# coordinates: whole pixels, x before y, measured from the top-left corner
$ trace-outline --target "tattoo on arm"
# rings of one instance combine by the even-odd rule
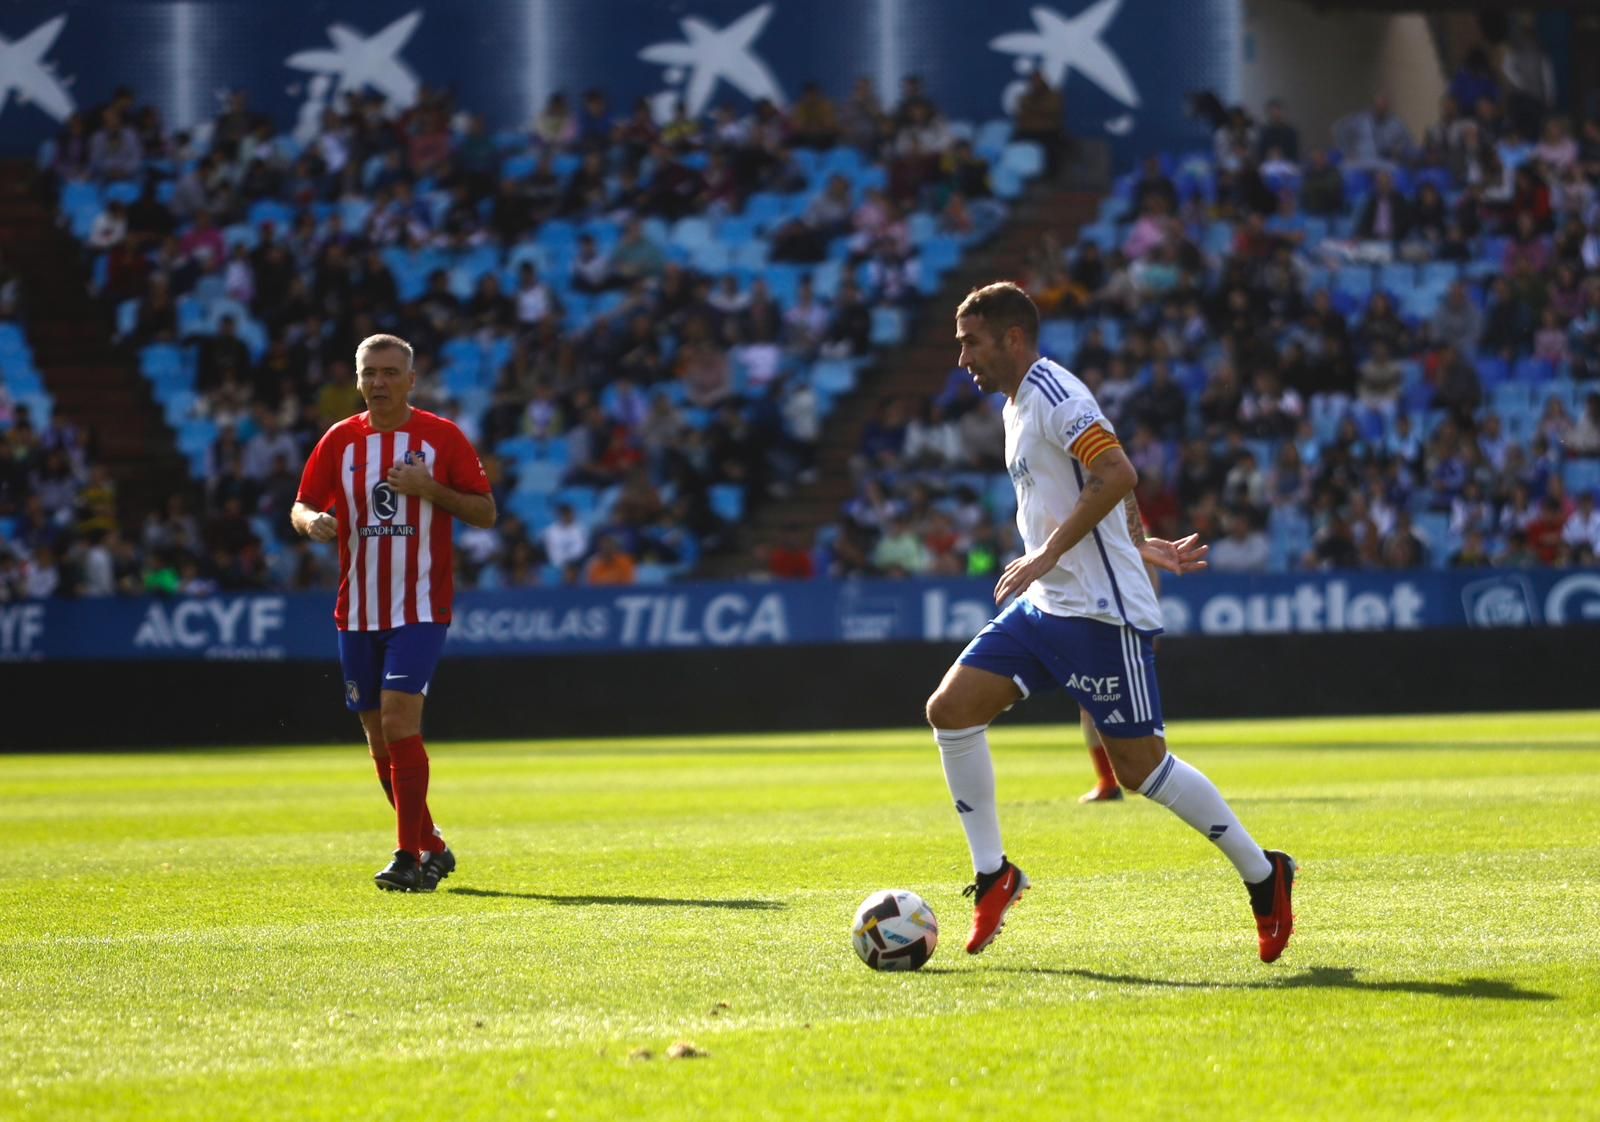
[[[1133,542],[1136,546],[1146,540],[1138,504],[1134,495],[1131,491],[1122,502],[1126,516],[1128,529]]]

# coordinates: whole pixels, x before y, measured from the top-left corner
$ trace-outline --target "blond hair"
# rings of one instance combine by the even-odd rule
[[[414,358],[414,349],[409,342],[393,334],[375,334],[362,339],[355,351],[356,366],[358,373],[362,366],[362,355],[373,349],[393,348],[402,351],[406,357],[406,370],[412,369]]]

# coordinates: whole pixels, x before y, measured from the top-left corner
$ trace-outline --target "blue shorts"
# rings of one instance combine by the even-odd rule
[[[338,640],[347,709],[357,712],[379,709],[381,690],[426,695],[444,646],[449,626],[437,623],[416,623],[395,628],[370,631],[340,630]]]
[[[1079,617],[1058,617],[1043,612],[1024,599],[1013,601],[972,640],[956,661],[1012,679],[1026,696],[1064,686],[1106,736],[1129,739],[1165,734],[1155,667],[1153,633]]]

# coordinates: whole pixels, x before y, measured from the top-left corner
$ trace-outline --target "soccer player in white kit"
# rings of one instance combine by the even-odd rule
[[[966,950],[978,954],[996,937],[1007,913],[1031,882],[1003,853],[987,727],[1000,713],[1034,693],[1062,686],[1090,713],[1122,782],[1169,809],[1219,847],[1245,881],[1257,923],[1259,955],[1267,963],[1280,957],[1294,928],[1291,897],[1296,864],[1287,854],[1260,849],[1208,778],[1167,751],[1152,643],[1162,626],[1158,601],[1119,507],[1137,483],[1137,473],[1086,385],[1038,352],[1038,311],[1025,292],[1008,282],[973,290],[956,311],[960,361],[984,393],[1004,393],[1005,458],[1018,498],[1017,520],[1026,552],[1006,568],[994,592],[997,605],[1015,597],[967,646],[927,702],[926,714],[940,749],[947,783],[969,842],[974,868],[974,922]],[[1151,539],[1145,552],[1177,557],[1180,545]]]

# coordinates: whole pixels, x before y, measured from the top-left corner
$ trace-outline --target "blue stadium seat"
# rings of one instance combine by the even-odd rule
[[[714,514],[725,522],[736,524],[742,521],[745,508],[745,489],[739,484],[715,484],[709,490],[709,503]]]
[[[1503,413],[1517,411],[1525,412],[1533,408],[1533,387],[1530,383],[1513,381],[1496,384],[1490,392],[1490,399],[1496,412]]]
[[[671,578],[671,570],[667,567],[657,563],[645,562],[637,565],[635,569],[635,584],[653,586],[667,584]]]
[[[509,511],[524,522],[530,530],[535,532],[553,520],[553,511],[550,496],[539,493],[519,490],[511,493],[506,504]]]
[[[1600,492],[1600,460],[1590,459],[1575,459],[1566,463],[1562,470],[1563,480],[1569,494],[1575,497],[1585,493]]]
[[[955,239],[941,236],[930,239],[921,247],[920,256],[922,267],[937,274],[942,274],[955,266],[960,260],[962,247]]]
[[[1477,368],[1481,384],[1485,392],[1491,392],[1493,388],[1510,380],[1511,370],[1509,363],[1502,358],[1491,356],[1480,356],[1477,361]]]
[[[570,505],[578,519],[585,522],[591,521],[599,507],[599,497],[594,487],[574,486],[557,490],[552,498],[552,506]]]
[[[1555,378],[1557,372],[1555,364],[1547,360],[1531,357],[1524,357],[1517,362],[1512,375],[1517,380],[1532,383],[1544,382]]]
[[[1040,348],[1043,353],[1061,363],[1069,364],[1079,345],[1079,337],[1077,324],[1069,320],[1056,319],[1042,321],[1040,331]]]
[[[856,387],[856,372],[854,367],[849,361],[833,359],[817,361],[811,368],[811,383],[817,390],[836,396],[853,391]]]
[[[1006,119],[993,119],[978,126],[973,143],[975,149],[1001,150],[1009,142],[1012,132],[1012,122]]]
[[[823,153],[819,166],[820,173],[825,178],[834,174],[841,174],[851,179],[864,165],[862,154],[852,147],[835,147]]]
[[[710,248],[723,250],[727,255],[722,259],[728,261],[730,267],[758,271],[764,269],[769,263],[769,242],[751,239],[731,246],[731,252],[727,252],[730,246],[722,245]],[[722,272],[726,269],[712,268],[710,272]]]
[[[1401,263],[1384,264],[1379,268],[1377,286],[1396,296],[1402,296],[1417,285],[1417,271],[1414,265]]]
[[[516,491],[548,495],[557,493],[566,472],[566,466],[546,461],[524,461],[519,464]]]
[[[894,346],[904,341],[906,332],[904,312],[897,308],[878,306],[871,309],[871,326],[870,341],[876,346]]]
[[[1015,141],[1007,144],[1003,150],[1001,166],[1009,169],[1025,180],[1030,179],[1041,173],[1044,167],[1044,154],[1041,145],[1031,141]]]
[[[1336,291],[1363,301],[1370,296],[1373,286],[1372,268],[1364,266],[1347,266],[1336,271],[1333,275],[1334,286]]]

